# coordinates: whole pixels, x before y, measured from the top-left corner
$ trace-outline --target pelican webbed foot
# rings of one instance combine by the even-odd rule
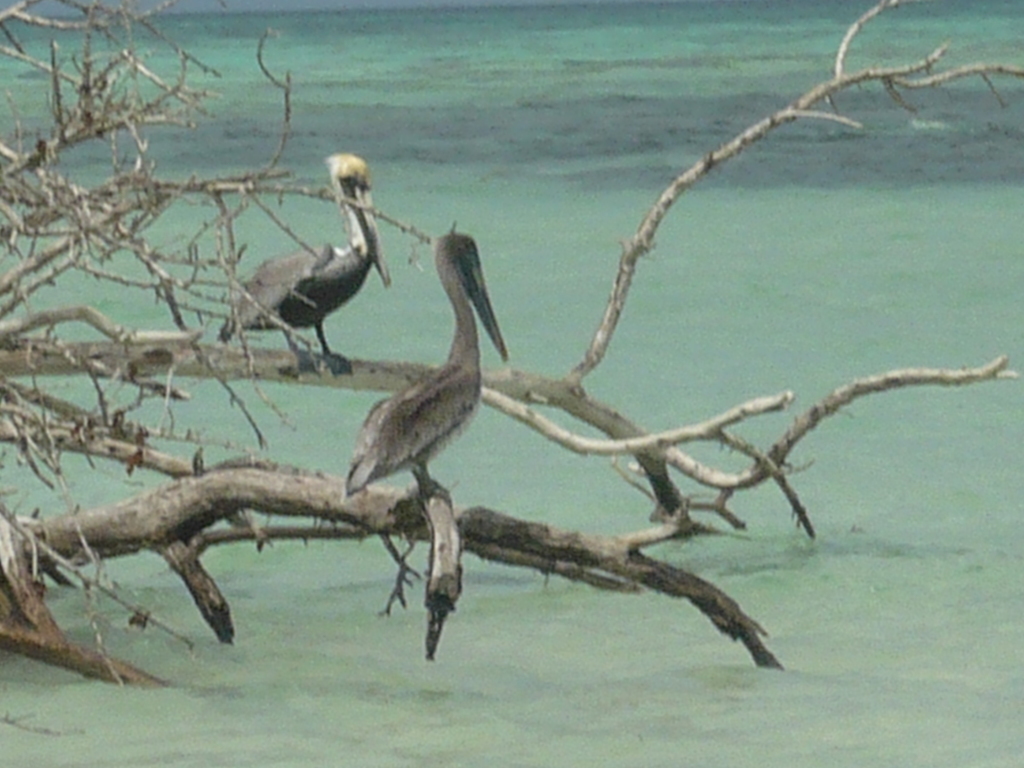
[[[334,376],[351,375],[353,371],[351,361],[340,353],[331,352],[324,354],[317,354],[301,349],[294,345],[290,345],[291,350],[296,357],[296,369],[299,374],[318,374],[329,373]]]
[[[338,353],[330,352],[323,355],[321,359],[327,370],[334,376],[349,375],[353,374],[353,369],[351,361],[346,357]]]
[[[378,614],[382,616],[390,616],[393,605],[396,601],[400,603],[403,609],[407,609],[408,605],[404,592],[405,587],[414,585],[411,576],[421,580],[421,574],[407,564],[407,558],[414,548],[415,542],[410,541],[405,553],[400,553],[387,534],[382,534],[381,539],[392,558],[398,566],[398,571],[393,588],[389,596],[385,608]]]

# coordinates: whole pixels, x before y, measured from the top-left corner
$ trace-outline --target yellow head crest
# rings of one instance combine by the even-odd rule
[[[326,158],[325,162],[333,179],[353,179],[361,181],[368,189],[371,185],[370,173],[368,165],[364,159],[354,154],[342,153],[336,153]]]

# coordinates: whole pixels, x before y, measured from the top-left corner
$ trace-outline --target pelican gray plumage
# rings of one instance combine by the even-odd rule
[[[242,328],[248,330],[266,330],[280,327],[269,317],[273,313],[290,326],[300,328],[314,327],[324,355],[344,359],[331,351],[324,334],[323,323],[326,316],[343,305],[360,290],[371,267],[377,268],[385,287],[390,286],[390,276],[380,247],[377,226],[372,210],[371,183],[368,164],[357,155],[338,153],[325,159],[348,236],[348,245],[342,248],[326,244],[319,254],[304,250],[263,262],[243,287],[248,296],[236,301],[235,315],[226,322],[220,332],[220,341],[227,341]]]
[[[453,232],[435,240],[435,265],[454,312],[455,330],[447,361],[439,370],[386,400],[380,401],[371,409],[359,433],[346,484],[347,495],[355,494],[372,482],[403,470],[411,470],[418,484],[419,497],[431,534],[430,570],[425,601],[429,614],[426,648],[427,660],[433,659],[447,613],[453,611],[461,590],[461,542],[448,491],[430,477],[427,463],[466,427],[478,408],[481,395],[480,351],[473,306],[502,359],[507,361],[508,353],[487,294],[476,245],[471,237]],[[397,558],[400,569],[388,606],[396,599],[406,604],[402,592],[408,570],[403,556]],[[394,557],[395,551],[385,535],[385,542]]]

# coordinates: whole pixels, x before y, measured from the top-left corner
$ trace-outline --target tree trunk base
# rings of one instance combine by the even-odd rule
[[[0,650],[24,656],[92,678],[114,683],[154,686],[166,685],[163,681],[128,664],[68,641],[45,605],[42,596],[44,588],[41,582],[34,577],[25,557],[20,535],[5,516],[0,516]]]

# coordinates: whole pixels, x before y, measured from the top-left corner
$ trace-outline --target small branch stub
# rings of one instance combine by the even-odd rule
[[[462,591],[461,538],[451,502],[447,495],[435,494],[426,501],[425,510],[430,532],[431,542],[429,571],[427,580],[425,602],[428,613],[428,627],[425,644],[427,660],[434,660],[443,627],[448,614],[455,611],[456,603]]]

